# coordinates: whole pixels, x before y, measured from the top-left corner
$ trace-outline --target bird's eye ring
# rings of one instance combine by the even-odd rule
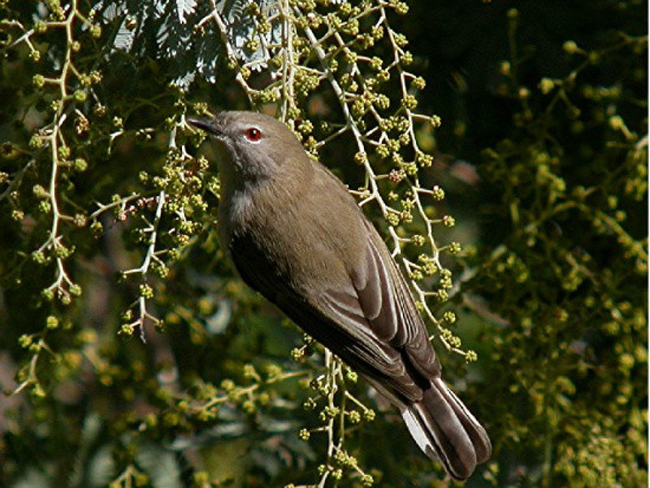
[[[248,128],[245,132],[245,136],[249,141],[253,142],[257,142],[261,139],[262,135],[261,131],[258,128],[254,127],[250,127],[252,128]]]

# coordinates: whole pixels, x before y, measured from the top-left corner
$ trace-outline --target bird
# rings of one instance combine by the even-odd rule
[[[432,345],[425,325],[405,280],[384,241],[342,182],[322,164],[309,157],[296,135],[281,121],[268,115],[251,111],[221,111],[212,118],[188,118],[188,123],[206,132],[217,144],[222,157],[219,162],[220,190],[217,223],[220,244],[244,282],[274,304],[302,329],[345,362],[400,411],[403,420],[417,445],[431,459],[438,460],[453,479],[464,480],[470,477],[476,466],[490,458],[492,446],[485,429],[441,378],[441,365]]]

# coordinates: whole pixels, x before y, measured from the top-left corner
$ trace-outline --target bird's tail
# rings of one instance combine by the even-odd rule
[[[406,407],[402,412],[403,419],[418,446],[431,458],[441,461],[449,475],[456,480],[465,480],[471,475],[477,464],[487,460],[491,453],[491,443],[485,430],[459,399],[439,377],[431,381],[432,387],[424,391],[423,399]]]

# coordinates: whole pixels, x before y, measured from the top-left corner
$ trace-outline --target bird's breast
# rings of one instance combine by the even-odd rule
[[[351,274],[362,262],[368,238],[363,216],[343,185],[323,168],[314,165],[309,177],[297,177],[269,180],[262,184],[241,187],[223,198],[219,211],[221,244],[228,250],[238,269],[247,265],[246,261],[254,259],[259,269],[250,272],[271,274],[273,278],[285,280],[298,294],[317,294],[349,282]]]

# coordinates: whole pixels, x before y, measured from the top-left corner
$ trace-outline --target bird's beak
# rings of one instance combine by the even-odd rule
[[[203,119],[191,117],[188,117],[187,120],[188,123],[195,127],[203,130],[209,134],[215,136],[220,139],[224,137],[224,134],[219,125],[216,124],[214,119],[212,120]]]

